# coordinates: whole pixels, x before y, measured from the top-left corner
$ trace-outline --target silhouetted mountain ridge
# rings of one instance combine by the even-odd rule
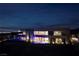
[[[55,24],[57,25],[52,25],[40,26],[34,26],[30,28],[29,26],[29,28],[25,27],[0,27],[0,31],[4,31],[13,30],[11,31],[20,30],[32,30],[36,29],[34,30],[39,29],[49,29],[58,28],[62,28],[75,29],[79,29],[79,24],[72,24],[74,25],[70,24]]]

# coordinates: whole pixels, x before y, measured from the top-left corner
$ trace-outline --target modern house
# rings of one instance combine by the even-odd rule
[[[7,33],[2,33],[0,34],[1,36],[0,37],[2,38],[6,38],[6,36],[8,40],[18,40],[27,42],[37,44],[74,44],[79,43],[79,35],[77,35],[78,33],[78,29],[77,32],[71,29],[62,27],[55,27],[53,28],[43,28],[31,29],[27,29],[19,31]]]

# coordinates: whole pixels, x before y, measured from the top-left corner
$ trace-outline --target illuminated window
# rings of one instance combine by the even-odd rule
[[[34,39],[34,43],[49,43],[49,39],[46,37],[35,37]]]
[[[25,32],[21,32],[23,33],[19,33],[18,36],[20,39],[20,40],[27,41],[28,43],[29,39],[29,35]]]
[[[78,42],[78,38],[74,37],[72,37],[71,40],[71,42]]]
[[[71,40],[78,41],[78,38],[74,37],[75,38],[71,38],[73,39]]]
[[[62,35],[61,31],[54,31],[54,36],[58,36]]]
[[[27,35],[26,32],[21,32],[23,33],[19,33],[18,35]]]
[[[41,42],[41,38],[35,37],[34,42],[36,43],[40,43]]]
[[[49,41],[48,37],[45,37],[48,35],[48,31],[34,31],[34,35],[35,35],[34,39],[34,43],[49,43]],[[37,36],[36,37],[36,35],[37,35]]]
[[[23,35],[26,35],[26,32],[23,32]]]
[[[49,39],[47,38],[42,38],[42,43],[49,43]]]
[[[76,35],[72,35],[71,40],[71,42],[78,42],[78,38],[76,37],[74,36]]]
[[[62,39],[60,38],[56,38],[55,43],[58,44],[63,44]]]
[[[34,31],[34,35],[48,35],[48,31]]]
[[[21,37],[21,41],[22,40],[26,41],[26,37]]]
[[[27,35],[26,40],[28,43],[29,39],[29,36]]]
[[[27,34],[27,39],[29,39],[29,36]]]

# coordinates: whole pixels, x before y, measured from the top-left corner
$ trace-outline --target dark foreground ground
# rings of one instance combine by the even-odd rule
[[[24,42],[18,41],[7,41],[0,43],[0,55],[3,56],[79,56],[79,45],[78,44],[76,45],[40,45],[28,44]]]

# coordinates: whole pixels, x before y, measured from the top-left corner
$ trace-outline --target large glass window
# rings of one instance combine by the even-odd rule
[[[34,39],[34,43],[49,43],[49,41],[48,37],[35,37]]]
[[[74,36],[76,35],[72,35],[71,40],[71,42],[78,42],[78,38],[76,37]]]
[[[34,42],[35,43],[49,43],[48,35],[48,31],[34,31],[34,40],[33,38]]]
[[[27,41],[27,43],[29,39],[29,35],[25,32],[18,34],[18,35],[19,40]]]
[[[56,44],[63,44],[62,38],[56,38],[55,41]]]
[[[46,37],[35,37],[34,39],[34,43],[49,43],[49,39]]]
[[[62,34],[62,32],[60,31],[54,31],[54,36],[61,36]]]
[[[48,35],[48,31],[34,31],[34,35]]]

